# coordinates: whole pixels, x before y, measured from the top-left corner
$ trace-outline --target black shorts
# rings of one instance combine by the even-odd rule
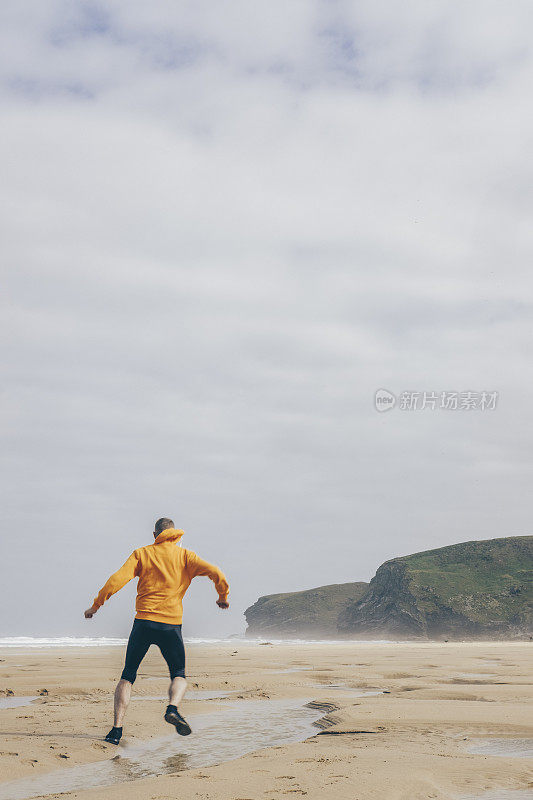
[[[185,677],[185,652],[180,625],[175,625],[144,619],[135,619],[128,642],[124,669],[121,678],[126,680],[133,684],[137,676],[137,671],[142,660],[151,645],[156,644],[159,648],[168,666],[171,679],[178,677]]]

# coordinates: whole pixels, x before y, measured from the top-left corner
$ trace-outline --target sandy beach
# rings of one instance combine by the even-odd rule
[[[111,724],[112,693],[123,662],[123,647],[3,649],[0,665],[0,696],[3,704],[19,702],[17,707],[1,707],[0,800],[26,796],[71,797],[85,800],[139,798],[154,800],[186,796],[208,800],[274,800],[284,795],[337,800],[454,800],[458,798],[533,798],[531,740],[522,754],[511,751],[533,735],[531,663],[533,643],[377,643],[255,644],[235,641],[222,644],[188,645],[189,692],[181,708],[194,730],[185,742],[162,719],[167,682],[164,662],[154,647],[142,664],[125,724],[123,743],[117,749],[101,741]],[[501,756],[489,752],[494,740],[500,740]]]

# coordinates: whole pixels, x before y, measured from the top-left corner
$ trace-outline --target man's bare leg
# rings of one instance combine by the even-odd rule
[[[118,682],[114,695],[114,723],[113,727],[105,737],[105,741],[115,745],[119,745],[122,735],[122,723],[131,698],[132,683],[122,678]]]
[[[192,732],[190,726],[178,711],[178,706],[184,696],[187,686],[186,678],[180,677],[174,677],[171,681],[169,689],[169,703],[165,715],[165,720],[176,727],[176,732],[182,735],[188,735]]]
[[[121,678],[117,685],[114,696],[114,726],[117,728],[121,728],[124,717],[130,701],[132,685],[129,681]]]
[[[181,677],[176,677],[171,680],[169,688],[169,704],[178,707],[183,698],[187,688],[187,682],[185,678]]]

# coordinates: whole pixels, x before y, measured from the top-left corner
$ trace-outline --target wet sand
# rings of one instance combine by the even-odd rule
[[[162,799],[188,796],[202,800],[252,800],[304,795],[313,800],[449,800],[490,797],[499,800],[533,800],[533,762],[527,742],[533,738],[533,643],[272,644],[264,645],[231,642],[223,645],[193,645],[188,647],[189,692],[181,709],[197,732],[184,741],[162,719],[167,682],[164,662],[153,647],[142,665],[124,728],[123,743],[118,749],[101,741],[111,724],[112,693],[122,666],[124,648],[69,648],[29,651],[5,649],[0,655],[0,697],[36,697],[30,704],[0,709],[0,798],[21,797],[22,785],[6,782],[31,778],[34,788],[53,775],[53,794],[44,782],[42,794],[88,800]],[[85,785],[94,786],[96,772],[114,777],[112,785],[70,789],[73,771],[83,769]]]

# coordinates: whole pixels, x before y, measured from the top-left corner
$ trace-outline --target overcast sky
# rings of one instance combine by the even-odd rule
[[[91,622],[81,618],[99,588],[134,548],[150,542],[155,518],[169,515],[186,533],[182,544],[223,567],[231,584],[232,609],[223,615],[208,579],[198,579],[186,599],[185,635],[225,635],[244,630],[243,610],[263,594],[369,578],[387,558],[458,541],[531,533],[532,169],[533,12],[530,1],[313,2],[313,0],[211,2],[4,0],[0,8],[2,287],[2,613],[0,635],[126,635],[131,625],[134,585],[112,599]],[[374,410],[376,389],[393,391],[499,391],[496,409]]]

